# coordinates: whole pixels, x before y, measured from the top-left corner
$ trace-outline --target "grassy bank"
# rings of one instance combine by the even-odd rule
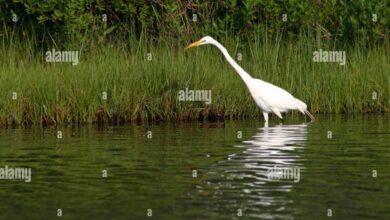
[[[69,63],[45,63],[45,51],[37,49],[33,44],[27,41],[22,43],[3,44],[0,56],[1,67],[0,72],[0,124],[44,124],[94,122],[113,122],[159,120],[218,119],[253,117],[261,116],[243,82],[225,60],[217,49],[211,46],[205,46],[185,52],[182,43],[174,44],[160,43],[149,47],[143,42],[134,41],[129,44],[120,43],[112,45],[99,46],[92,49],[81,51],[79,65],[73,66]],[[281,43],[277,40],[258,40],[242,45],[229,39],[221,40],[232,56],[242,52],[242,60],[238,63],[253,76],[267,81],[284,88],[298,98],[307,103],[312,113],[390,112],[390,78],[389,47],[385,45],[371,48],[365,48],[357,46],[348,48],[333,48],[332,44],[314,42],[311,38],[303,37],[299,41]],[[347,61],[345,67],[335,63],[316,63],[312,61],[314,51],[319,49],[328,50],[345,50]],[[186,89],[212,90],[212,101],[210,105],[199,102],[182,102],[178,100],[178,91]],[[152,53],[152,61],[147,60],[148,53]],[[107,100],[102,99],[105,91],[107,95]]]

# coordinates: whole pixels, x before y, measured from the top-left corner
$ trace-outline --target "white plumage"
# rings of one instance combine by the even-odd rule
[[[307,109],[307,105],[305,103],[291,95],[290,93],[283,89],[272,84],[259,79],[252,78],[248,73],[239,66],[229,54],[226,49],[217,41],[211,37],[207,36],[202,38],[202,39],[187,46],[186,49],[193,47],[207,44],[211,44],[217,47],[222,53],[226,59],[237,72],[243,80],[249,90],[251,95],[256,103],[262,111],[266,122],[268,121],[268,114],[273,113],[283,120],[282,113],[292,110],[298,110],[303,114],[307,114],[313,121],[314,118]]]

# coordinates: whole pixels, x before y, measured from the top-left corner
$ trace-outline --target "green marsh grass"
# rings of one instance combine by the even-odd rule
[[[133,121],[184,120],[214,120],[218,119],[261,118],[261,113],[254,103],[243,82],[226,61],[218,50],[212,46],[204,46],[184,51],[185,43],[166,43],[148,44],[131,40],[127,43],[106,44],[80,51],[79,65],[73,66],[69,63],[45,63],[45,50],[41,50],[32,39],[22,42],[3,43],[0,56],[1,67],[0,72],[0,124],[46,124],[103,122],[120,123]],[[316,114],[323,113],[351,113],[386,112],[390,111],[390,50],[387,44],[368,48],[362,46],[337,48],[330,43],[322,42],[319,47],[316,40],[302,36],[299,40],[284,42],[279,39],[266,41],[260,38],[245,44],[239,44],[230,39],[221,39],[221,43],[226,46],[230,54],[235,58],[238,52],[242,54],[242,60],[237,62],[254,77],[270,82],[285,89],[308,104],[310,111]],[[327,50],[346,50],[347,65],[342,66],[337,63],[316,63],[312,61],[313,51],[320,49]],[[186,89],[212,90],[212,102],[209,106],[202,102],[178,102],[178,91]],[[152,53],[152,61],[147,61],[147,53]],[[107,92],[107,100],[102,100],[103,92]],[[13,92],[17,92],[17,100],[12,99]],[[297,113],[292,113],[293,116],[302,117]],[[378,98],[373,99],[374,92]]]

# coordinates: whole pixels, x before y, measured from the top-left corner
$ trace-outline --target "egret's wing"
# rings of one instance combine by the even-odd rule
[[[256,80],[256,84],[258,93],[257,95],[272,109],[278,109],[281,111],[291,109],[298,109],[302,107],[299,103],[296,98],[291,95],[290,93],[285,90],[270,83],[260,80]]]

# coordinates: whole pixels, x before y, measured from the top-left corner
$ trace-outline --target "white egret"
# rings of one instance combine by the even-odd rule
[[[297,110],[304,114],[307,114],[313,121],[314,119],[311,113],[307,110],[307,105],[303,102],[293,96],[285,90],[272,84],[259,79],[253,78],[242,68],[240,67],[228,53],[226,48],[224,47],[217,41],[211,37],[206,36],[201,39],[187,46],[185,49],[202,45],[210,44],[216,46],[222,53],[226,59],[230,64],[236,71],[242,79],[248,88],[250,93],[258,107],[262,110],[265,121],[268,122],[268,114],[273,113],[283,120],[282,114],[291,110]]]

